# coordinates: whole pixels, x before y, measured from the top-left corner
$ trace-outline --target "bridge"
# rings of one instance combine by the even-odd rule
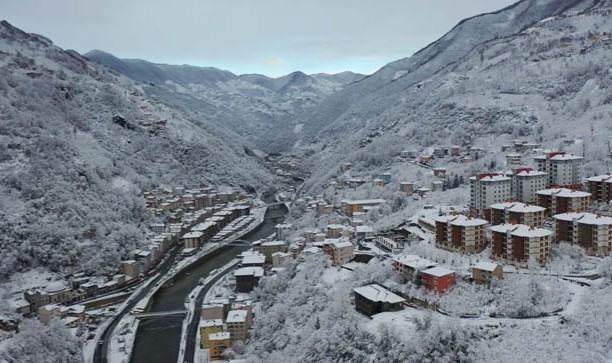
[[[170,311],[148,312],[136,313],[132,312],[131,314],[135,317],[139,319],[147,318],[151,317],[170,316],[179,315],[183,315],[187,313],[187,311],[185,310],[172,310],[174,311]]]

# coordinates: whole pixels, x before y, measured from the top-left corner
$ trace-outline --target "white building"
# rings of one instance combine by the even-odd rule
[[[510,200],[512,197],[512,179],[504,175],[497,173],[481,173],[473,177],[470,177],[470,215],[475,216],[485,215],[485,219],[489,219],[489,205]]]
[[[548,181],[548,186],[567,187],[571,187],[578,188],[581,182],[581,178],[583,159],[582,157],[562,152],[550,152],[540,156],[534,157],[537,169],[547,174]]]
[[[548,184],[548,178],[546,173],[528,168],[524,168],[522,169],[516,169],[513,176],[512,191],[513,196],[516,201],[527,203],[536,203],[537,199],[536,192],[546,188]]]

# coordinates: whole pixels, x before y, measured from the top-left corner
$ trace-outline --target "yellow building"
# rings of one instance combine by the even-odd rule
[[[208,348],[209,342],[209,335],[216,333],[222,332],[223,328],[223,323],[221,319],[212,319],[208,320],[201,320],[199,326],[200,334],[201,338],[200,345],[200,349],[204,349]]]
[[[212,360],[221,360],[221,354],[227,349],[231,347],[230,334],[229,332],[219,332],[215,333],[209,335],[208,339],[209,343],[209,358],[212,362]]]

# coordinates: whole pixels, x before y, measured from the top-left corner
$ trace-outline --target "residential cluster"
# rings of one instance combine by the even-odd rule
[[[181,255],[193,255],[206,241],[217,242],[249,225],[254,219],[250,215],[253,200],[249,196],[240,194],[234,191],[218,192],[210,187],[186,190],[182,186],[171,189],[155,190],[143,193],[146,205],[157,215],[159,221],[150,225],[150,231],[137,248],[128,255],[129,259],[121,261],[118,273],[111,276],[87,276],[83,271],[68,275],[65,282],[57,281],[44,288],[24,291],[24,301],[18,305],[18,312],[25,314],[37,313],[41,321],[48,322],[50,316],[63,318],[71,310],[60,306],[78,303],[92,305],[84,301],[103,299],[108,295],[108,302],[113,302],[115,298],[113,293],[123,291],[139,281],[156,267],[159,262],[167,256],[167,252],[175,246],[183,247]],[[72,325],[75,320],[69,319]]]

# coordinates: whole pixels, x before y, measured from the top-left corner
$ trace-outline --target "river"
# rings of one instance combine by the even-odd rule
[[[142,320],[139,324],[136,335],[131,362],[136,363],[173,363],[177,361],[181,335],[183,316],[168,316],[166,317],[156,317]],[[200,278],[207,277],[210,272],[225,265],[239,254],[250,248],[245,246],[226,246],[216,251],[214,256],[205,257],[175,277],[173,285],[159,290],[153,297],[150,312],[162,311],[183,310],[186,297],[198,285]],[[267,210],[265,222],[259,228],[242,237],[243,240],[254,241],[264,238],[275,232],[275,225],[282,222],[287,212],[286,209]]]

